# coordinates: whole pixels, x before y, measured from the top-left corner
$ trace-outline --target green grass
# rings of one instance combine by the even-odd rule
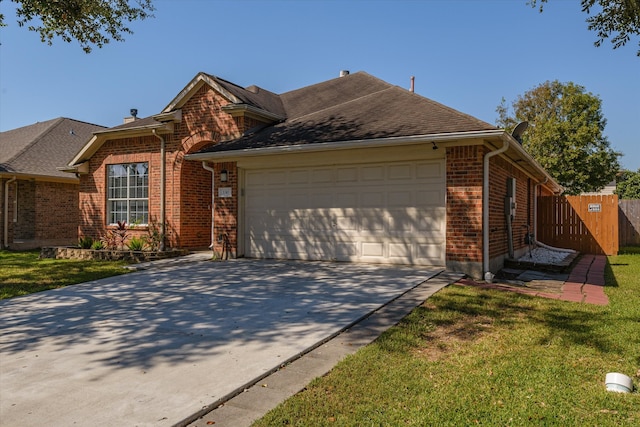
[[[622,394],[607,392],[603,383],[607,372],[621,372],[632,377],[637,388],[640,382],[640,250],[621,250],[621,255],[609,258],[606,275],[610,305],[604,307],[536,298],[512,293],[451,286],[436,294],[370,345],[342,361],[326,376],[315,380],[302,392],[288,400],[256,422],[255,426],[459,426],[482,425],[526,426],[531,425],[584,426],[640,425],[640,393]]]
[[[8,251],[0,251],[0,299],[4,299],[61,287],[125,273],[128,271],[122,268],[127,262],[115,262],[76,260],[39,259],[39,251],[16,252]]]

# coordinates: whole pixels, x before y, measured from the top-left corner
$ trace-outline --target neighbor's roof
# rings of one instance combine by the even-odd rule
[[[349,141],[437,134],[498,130],[495,126],[394,85],[385,82],[364,72],[358,72],[280,95],[286,115],[285,121],[234,140],[220,143],[204,149],[201,153],[281,146],[310,144],[341,141]]]
[[[92,136],[94,132],[105,129],[105,127],[62,117],[0,133],[0,173],[41,177],[69,179],[69,174],[59,171],[57,167],[65,165],[85,144]]]

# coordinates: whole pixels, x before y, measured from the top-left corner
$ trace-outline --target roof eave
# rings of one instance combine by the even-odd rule
[[[222,107],[222,110],[234,117],[243,115],[260,120],[265,120],[269,122],[276,123],[280,122],[286,119],[285,117],[251,105],[243,103],[231,103],[233,104],[228,104]]]
[[[130,127],[122,129],[113,129],[95,132],[93,136],[68,164],[69,167],[74,167],[88,160],[107,140],[114,139],[119,139],[129,137],[135,137],[152,135],[154,130],[160,134],[168,134],[173,132],[174,128],[172,121],[165,123],[156,123],[149,125],[134,127]]]
[[[530,172],[535,175],[539,182],[538,183],[545,186],[555,193],[561,193],[564,191],[564,187],[559,184],[522,146],[512,135],[504,131],[502,137],[504,139],[508,140],[510,147],[515,154],[525,162]]]
[[[282,146],[235,150],[206,153],[197,153],[185,155],[185,158],[191,160],[212,160],[237,158],[270,155],[324,151],[329,150],[344,150],[358,148],[370,148],[403,145],[409,145],[436,142],[434,143],[452,141],[464,139],[475,139],[500,138],[503,131],[490,130],[482,131],[459,132],[384,138],[351,140],[347,141],[340,141]]]

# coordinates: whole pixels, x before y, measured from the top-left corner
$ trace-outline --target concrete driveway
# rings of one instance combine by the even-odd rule
[[[103,426],[169,426],[179,423],[203,408],[243,387],[344,329],[384,304],[439,273],[442,269],[394,266],[378,266],[338,263],[238,260],[218,263],[205,261],[147,270],[0,302],[0,425],[37,425],[60,426],[82,425]]]

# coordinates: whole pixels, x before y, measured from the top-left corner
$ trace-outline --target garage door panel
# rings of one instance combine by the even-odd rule
[[[362,242],[362,257],[382,257],[384,253],[384,242],[379,241],[377,242]]]
[[[327,184],[333,182],[334,178],[334,168],[326,168],[324,169],[316,169],[312,170],[311,175],[311,184]]]
[[[419,162],[400,162],[388,164],[345,165],[310,168],[288,168],[277,170],[246,170],[244,214],[246,227],[245,236],[246,255],[254,257],[352,261],[410,264],[444,264],[445,221],[444,160]]]
[[[385,205],[385,201],[384,192],[379,190],[374,191],[363,191],[360,196],[360,206],[364,208],[383,208]]]
[[[366,182],[370,182],[374,181],[383,182],[385,178],[385,169],[383,165],[378,165],[374,166],[366,166],[362,167],[361,172],[362,181]]]
[[[336,177],[337,182],[345,184],[346,183],[356,183],[358,180],[358,167],[338,167]]]
[[[444,162],[425,162],[421,163],[416,163],[416,178],[420,180],[437,181],[442,181],[445,175],[444,172]]]
[[[416,191],[416,197],[415,206],[421,207],[436,206],[444,206],[445,199],[445,195],[444,191],[435,189],[433,190],[420,190]]]
[[[388,167],[388,176],[389,180],[408,180],[412,178],[413,172],[413,167],[411,163],[407,164],[400,164],[392,165]]]
[[[404,208],[410,206],[414,206],[414,192],[409,190],[400,190],[396,191],[392,191],[388,192],[387,201],[387,206],[391,208],[395,207]]]

